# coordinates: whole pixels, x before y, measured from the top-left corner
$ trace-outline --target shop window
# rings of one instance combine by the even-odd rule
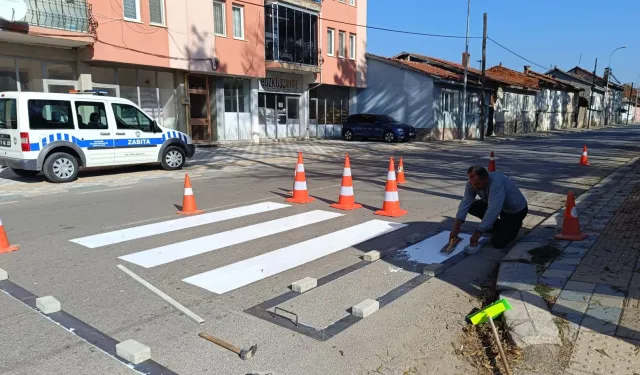
[[[225,112],[250,112],[249,102],[250,100],[250,87],[249,80],[228,78],[224,80],[224,94]]]
[[[177,125],[177,105],[176,94],[174,86],[174,77],[173,73],[165,72],[158,72],[159,101],[161,124],[165,127],[172,129],[176,129]]]
[[[20,87],[21,91],[26,91],[43,92],[42,71],[42,66],[41,62],[37,60],[23,59],[18,60],[19,77]]]
[[[118,81],[120,88],[120,97],[130,100],[135,104],[139,104],[138,95],[138,88],[137,73],[135,69],[120,68],[118,71]]]
[[[43,129],[47,130],[54,129],[74,129],[74,125],[71,114],[72,114],[70,101],[46,100],[28,100],[28,110],[30,129]]]
[[[18,89],[17,85],[15,63],[15,59],[11,58],[6,58],[0,57],[0,92],[5,91],[17,91]]]
[[[138,82],[140,89],[140,102],[139,106],[149,115],[158,122],[160,118],[159,114],[157,88],[156,73],[157,72],[145,70],[138,70]]]
[[[73,66],[68,64],[60,63],[46,63],[46,70],[48,79],[64,80],[77,80]]]
[[[115,74],[115,70],[113,68],[91,67],[92,82],[100,84],[116,84]]]

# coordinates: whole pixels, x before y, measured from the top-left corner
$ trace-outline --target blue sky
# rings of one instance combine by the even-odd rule
[[[613,56],[611,64],[615,76],[624,83],[637,81],[640,68],[638,61],[640,57],[640,25],[636,20],[640,12],[640,0],[538,0],[534,1],[512,0],[472,0],[470,36],[482,36],[482,13],[488,12],[488,35],[498,42],[532,61],[545,67],[556,65],[562,69],[567,70],[577,65],[582,53],[580,67],[593,71],[595,57],[598,58],[598,74],[601,75],[608,62],[611,51],[620,46],[627,45],[627,49],[617,51]],[[373,26],[427,33],[457,35],[465,36],[467,0],[368,0],[368,25]],[[465,46],[465,39],[447,39],[407,35],[368,29],[368,52],[385,56],[392,56],[404,50],[460,62]],[[524,65],[530,64],[497,46],[489,41],[487,45],[487,67],[501,63],[512,69],[521,71]],[[478,68],[481,56],[481,39],[470,39],[469,48],[472,66]],[[531,66],[538,71],[543,71],[541,67]]]

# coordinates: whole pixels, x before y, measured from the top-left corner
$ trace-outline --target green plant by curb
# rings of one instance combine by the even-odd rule
[[[551,305],[555,303],[556,297],[552,296],[551,293],[554,289],[544,284],[538,284],[534,287],[534,291],[540,295],[545,301],[547,304]]]

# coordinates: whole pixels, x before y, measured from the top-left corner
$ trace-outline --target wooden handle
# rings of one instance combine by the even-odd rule
[[[202,332],[198,334],[200,337],[205,339],[217,345],[233,352],[239,355],[241,351],[240,348],[233,346],[233,345],[222,340],[207,334],[203,332]]]

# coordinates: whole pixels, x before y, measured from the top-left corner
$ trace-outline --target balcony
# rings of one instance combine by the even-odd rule
[[[21,19],[17,19],[12,22],[0,21],[0,30],[13,31],[14,33],[0,32],[0,40],[4,40],[17,43],[25,43],[46,44],[67,47],[75,47],[92,44],[97,24],[92,16],[91,5],[85,0],[24,0],[27,10],[26,15]]]
[[[308,9],[316,12],[320,12],[321,8],[322,0],[267,0],[264,5],[271,5],[275,3],[280,3],[284,4],[286,3],[302,8]]]

